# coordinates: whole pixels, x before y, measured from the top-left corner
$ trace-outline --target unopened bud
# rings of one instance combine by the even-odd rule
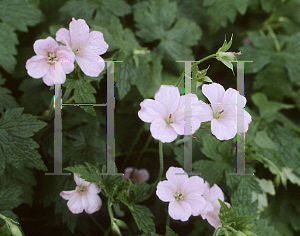
[[[112,228],[113,232],[120,236],[122,236],[119,226],[114,222],[112,224]]]
[[[10,226],[11,234],[14,236],[22,236],[22,234],[18,226],[17,226],[13,224],[11,225]]]
[[[125,222],[121,220],[114,218],[114,221],[120,228],[125,229],[129,229],[129,228]]]

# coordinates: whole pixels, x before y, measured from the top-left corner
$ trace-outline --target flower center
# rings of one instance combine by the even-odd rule
[[[78,186],[79,188],[78,187],[78,192],[81,194],[85,194],[85,193],[87,190],[88,189],[84,186]]]
[[[218,119],[222,116],[220,115],[225,111],[223,110],[215,112],[214,111],[213,118]]]
[[[55,53],[49,53],[46,61],[48,63],[51,65],[54,64],[60,60],[57,58]]]
[[[182,200],[183,200],[184,196],[183,192],[182,191],[178,191],[174,194],[175,200],[179,201]]]
[[[172,116],[171,113],[167,119],[166,120],[167,125],[168,124],[172,124],[173,122]]]

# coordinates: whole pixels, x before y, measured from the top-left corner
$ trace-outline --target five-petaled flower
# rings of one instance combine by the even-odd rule
[[[83,179],[80,178],[78,174],[74,173],[74,179],[77,185],[76,189],[71,191],[63,191],[59,194],[63,199],[68,200],[68,201],[67,205],[69,209],[73,214],[77,214],[82,213],[84,209],[86,213],[91,214],[97,211],[101,208],[102,204],[102,201],[98,194],[101,190],[101,186],[97,185],[98,184],[88,182]]]
[[[208,188],[203,179],[198,176],[193,176],[189,178],[187,174],[181,175],[176,175],[176,173],[185,173],[183,169],[175,167],[170,167],[166,173],[167,180],[158,183],[156,193],[160,200],[166,202],[170,202],[169,205],[168,210],[170,217],[176,220],[187,221],[191,215],[197,216],[202,213],[203,210],[206,206],[206,202],[203,196],[202,196],[204,192],[206,192]]]
[[[218,200],[219,199],[224,202],[224,194],[220,188],[215,184],[210,188],[209,184],[206,180],[205,185],[207,186],[207,190],[204,192],[203,197],[205,198],[206,202],[206,206],[202,212],[201,215],[203,219],[207,219],[208,222],[215,228],[217,228],[222,225],[220,221],[218,216],[220,209],[220,204]],[[225,202],[225,204],[229,207],[230,207],[230,203]]]
[[[161,85],[160,89],[156,92],[155,96],[155,100],[151,99],[146,99],[140,103],[141,109],[138,113],[140,119],[145,122],[151,123],[150,130],[153,138],[157,139],[164,143],[174,141],[178,135],[185,135],[185,101],[186,95],[180,96],[179,89],[176,87],[169,85]],[[195,94],[189,94],[191,99],[191,103],[192,111],[191,120],[192,130],[191,128],[192,135],[200,127],[201,121],[199,116],[203,108],[203,106],[198,105],[201,104],[205,105],[205,103],[199,100]]]
[[[103,34],[98,31],[93,31],[89,33],[89,27],[85,21],[86,20],[80,19],[76,20],[72,17],[72,21],[69,25],[69,30],[62,28],[57,31],[56,36],[56,40],[62,43],[66,44],[66,46],[70,47],[75,54],[75,59],[83,72],[88,76],[94,77],[98,77],[103,70],[105,66],[105,61],[98,55],[104,54],[108,48],[108,44],[104,40]]]
[[[34,46],[33,44],[34,51],[37,55],[34,56],[28,60],[27,59],[26,65],[27,73],[32,77],[37,79],[42,77],[45,84],[49,86],[56,84],[61,84],[65,82],[66,78],[66,74],[71,73],[74,69],[74,62],[75,56],[71,49],[65,46],[59,46],[57,42],[51,37],[47,37],[46,39],[42,39],[35,41]]]
[[[210,105],[206,104],[203,107],[203,111],[200,115],[201,120],[206,121],[211,121],[211,130],[212,134],[216,136],[217,139],[222,140],[227,140],[231,139],[239,132],[247,132],[249,123],[251,122],[251,117],[249,113],[243,109],[246,103],[246,99],[243,95],[242,97],[237,90],[230,88],[225,91],[222,85],[217,83],[213,83],[208,85],[204,84],[202,87],[202,91],[204,95],[208,98],[211,104]],[[236,121],[241,120],[244,127],[240,128]],[[238,96],[241,103],[237,103]]]

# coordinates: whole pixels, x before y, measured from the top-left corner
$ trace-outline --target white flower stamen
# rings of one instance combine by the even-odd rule
[[[173,122],[172,116],[171,113],[167,119],[166,120],[167,125],[168,124],[172,124]]]
[[[57,58],[55,53],[49,53],[46,61],[48,63],[51,65],[54,64],[60,60]]]
[[[183,192],[181,191],[176,191],[178,192],[174,193],[175,200],[179,201],[182,200],[183,200],[184,196]]]

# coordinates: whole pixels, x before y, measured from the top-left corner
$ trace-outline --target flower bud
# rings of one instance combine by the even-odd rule
[[[256,234],[252,232],[247,230],[248,231],[244,231],[244,233],[248,236],[258,236]]]
[[[121,220],[114,218],[114,222],[121,228],[125,229],[129,229],[129,228],[125,222]]]
[[[11,234],[14,236],[22,236],[22,234],[18,226],[17,226],[13,224],[11,225],[10,226]]]
[[[112,222],[112,228],[113,232],[120,236],[122,236],[120,229],[116,223],[114,222]]]
[[[248,236],[246,234],[240,231],[237,231],[236,234],[236,236]]]

